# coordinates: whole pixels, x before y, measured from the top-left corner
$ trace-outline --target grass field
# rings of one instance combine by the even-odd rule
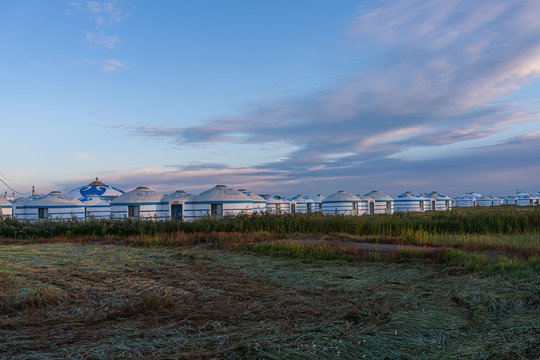
[[[535,209],[523,210],[503,209],[498,221],[488,220],[494,227],[483,226],[484,232],[465,232],[472,222],[490,213],[482,210],[477,214],[470,210],[441,215],[435,214],[407,215],[395,218],[398,224],[380,233],[348,231],[363,228],[371,221],[390,222],[389,217],[356,220],[347,217],[323,218],[303,216],[294,224],[295,217],[262,217],[258,219],[227,219],[222,222],[204,221],[185,231],[177,231],[176,224],[135,223],[127,221],[117,225],[105,222],[96,225],[99,231],[77,222],[62,224],[21,224],[7,221],[0,227],[0,284],[0,359],[417,359],[540,359],[540,231],[534,228],[538,214]],[[456,223],[456,232],[429,230],[429,221]],[[312,231],[281,231],[316,224]],[[495,227],[527,229],[522,231],[496,232]],[[274,232],[263,229],[273,223],[284,225]],[[315,232],[324,227],[345,231]],[[14,229],[21,236],[5,236]],[[251,221],[259,222],[254,232]],[[220,231],[231,228],[244,231]]]

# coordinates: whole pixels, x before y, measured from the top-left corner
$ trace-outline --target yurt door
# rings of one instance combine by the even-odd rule
[[[434,211],[436,210],[436,201],[433,199],[431,202],[431,210]]]
[[[295,203],[291,203],[291,213],[293,213],[293,215],[296,211],[296,205]]]
[[[352,203],[352,211],[353,215],[358,215],[358,203],[354,202],[356,203]]]
[[[183,219],[182,211],[183,205],[181,204],[174,204],[172,205],[171,206],[171,219],[177,221],[182,221]]]
[[[211,204],[211,216],[217,218],[223,218],[223,204]]]
[[[139,205],[136,205],[132,206],[128,206],[128,218],[130,218],[139,219],[140,215],[140,207]]]
[[[369,214],[372,215],[375,213],[375,205],[374,201],[370,201],[369,204]]]
[[[38,219],[39,221],[43,221],[47,219],[48,219],[48,208],[39,208],[38,211]]]

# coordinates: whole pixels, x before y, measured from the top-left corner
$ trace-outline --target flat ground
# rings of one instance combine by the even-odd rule
[[[0,244],[0,358],[11,359],[123,359],[127,358],[186,359],[336,358],[487,359],[540,359],[540,278],[515,278],[440,266],[410,263],[322,261],[270,257],[240,250],[193,246],[176,248],[156,247],[145,248],[102,244]]]

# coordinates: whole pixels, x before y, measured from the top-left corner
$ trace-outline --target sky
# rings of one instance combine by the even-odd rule
[[[0,131],[2,155],[0,161],[0,191],[23,195],[34,186],[39,194],[55,190],[67,192],[96,178],[127,191],[141,185],[165,193],[182,189],[195,195],[220,183],[264,194],[325,196],[340,190],[363,194],[375,189],[393,195],[406,191],[421,193],[435,190],[455,196],[472,190],[488,195],[508,195],[520,190],[532,193],[540,191],[540,24],[540,3],[536,0],[399,0],[330,1],[314,0],[202,0],[194,1],[50,0],[5,0],[0,2]]]

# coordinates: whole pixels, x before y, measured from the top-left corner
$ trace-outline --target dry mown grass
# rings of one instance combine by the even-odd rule
[[[401,264],[355,263],[273,258],[207,247],[147,248],[99,244],[91,245],[52,243],[54,244],[0,245],[0,358],[18,359],[29,358],[123,359],[128,358],[188,359],[301,358],[407,358],[532,358],[540,356],[540,284],[538,279],[519,280],[473,273],[454,275],[451,269],[435,269]]]

